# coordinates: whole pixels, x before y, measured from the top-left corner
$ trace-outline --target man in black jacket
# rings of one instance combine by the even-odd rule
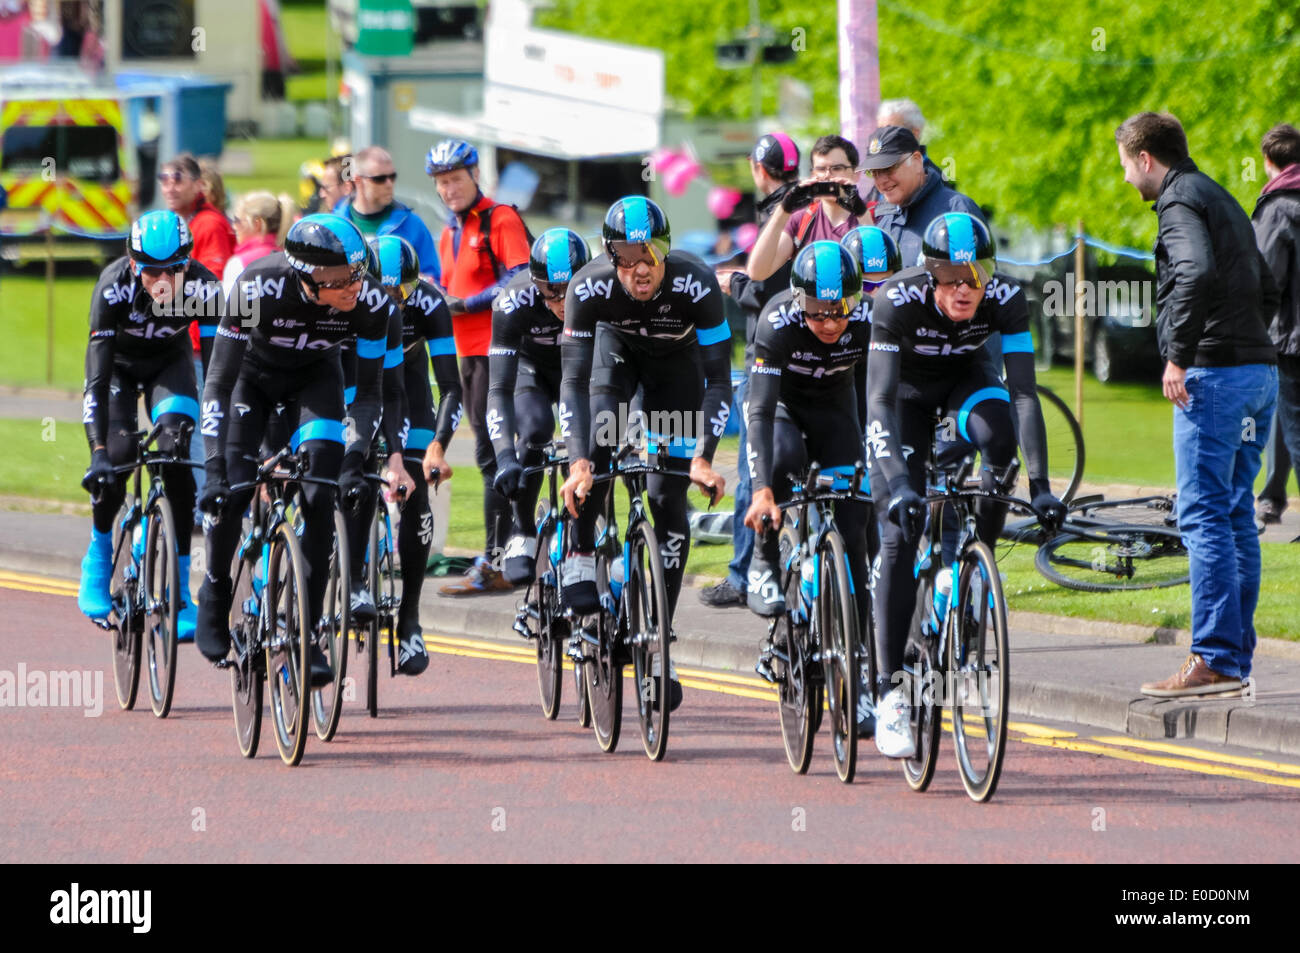
[[[1148,112],[1129,117],[1115,132],[1125,178],[1158,213],[1156,260],[1158,337],[1165,366],[1162,391],[1174,405],[1174,448],[1178,489],[1177,519],[1189,555],[1192,597],[1192,652],[1180,670],[1165,681],[1143,684],[1142,693],[1158,697],[1239,694],[1250,673],[1256,638],[1253,619],[1260,584],[1260,552],[1253,511],[1253,486],[1277,400],[1276,354],[1265,325],[1278,304],[1277,287],[1255,244],[1249,218],[1229,193],[1198,169],[1189,156],[1185,133],[1175,116]]]
[[[1278,124],[1264,136],[1261,146],[1268,180],[1257,203],[1252,218],[1258,245],[1281,292],[1280,307],[1272,317],[1271,335],[1278,352],[1279,395],[1277,412],[1268,447],[1268,479],[1258,498],[1257,515],[1263,523],[1277,523],[1286,505],[1286,486],[1293,466],[1300,481],[1300,131],[1288,124]]]

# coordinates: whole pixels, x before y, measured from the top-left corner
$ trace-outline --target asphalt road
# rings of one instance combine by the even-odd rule
[[[258,758],[245,761],[236,749],[227,675],[206,665],[192,647],[182,647],[174,710],[167,720],[154,719],[144,697],[130,713],[117,709],[106,635],[79,617],[69,584],[8,577],[0,580],[0,720],[0,861],[106,862],[425,861],[882,861],[1215,862],[1296,861],[1300,856],[1300,766],[1295,760],[1194,745],[1144,742],[1084,726],[1013,722],[1008,758],[995,800],[982,806],[967,799],[957,778],[950,737],[945,736],[936,780],[927,794],[909,792],[898,768],[864,744],[854,784],[837,781],[823,733],[808,776],[795,776],[786,765],[772,695],[753,679],[685,672],[688,698],[672,722],[667,760],[651,764],[642,752],[629,697],[619,751],[600,753],[591,730],[577,727],[570,693],[556,723],[543,721],[528,646],[432,638],[433,663],[419,679],[380,679],[381,716],[372,721],[355,702],[345,710],[336,740],[326,745],[311,735],[302,765],[287,769],[276,754],[267,712]],[[75,672],[102,673],[102,713],[89,718],[81,707],[16,707],[2,692],[23,665],[25,673]]]

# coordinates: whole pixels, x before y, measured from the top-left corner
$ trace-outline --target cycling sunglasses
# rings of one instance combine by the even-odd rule
[[[859,296],[854,295],[848,298],[824,301],[806,298],[801,305],[801,310],[806,319],[815,323],[829,321],[846,320],[858,302]]]
[[[366,176],[361,177],[377,184],[384,184],[390,182],[395,182],[397,178],[397,173],[393,172],[385,174]]]
[[[664,260],[669,249],[666,242],[658,239],[645,242],[609,241],[607,247],[609,257],[616,268],[630,268],[643,262],[651,267],[655,267]]]
[[[533,279],[532,284],[542,298],[548,301],[560,301],[564,299],[567,291],[568,282],[560,283],[546,282]]]
[[[926,267],[935,285],[952,286],[965,285],[976,290],[983,288],[989,281],[992,269],[989,262],[982,261],[960,262],[944,262],[931,259],[926,262]]]
[[[319,269],[306,279],[315,288],[319,290],[342,290],[350,287],[362,281],[366,271],[365,263],[361,261],[358,265],[348,268],[345,273],[343,268],[337,267],[325,269]]]

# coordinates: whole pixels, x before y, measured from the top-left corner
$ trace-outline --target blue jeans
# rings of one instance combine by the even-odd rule
[[[747,425],[745,417],[745,403],[747,396],[748,375],[738,383],[735,392],[735,402],[740,411],[739,418],[738,478],[734,493],[733,546],[733,559],[730,563],[727,581],[743,593],[747,587],[747,574],[754,548],[754,531],[744,525],[744,517],[752,501],[752,494],[749,465],[747,458]]]
[[[1192,595],[1192,649],[1214,671],[1233,678],[1249,676],[1256,639],[1253,620],[1260,586],[1260,550],[1254,518],[1254,483],[1277,404],[1278,379],[1276,366],[1256,364],[1227,367],[1194,367],[1187,370],[1185,384],[1189,399],[1187,409],[1174,408],[1174,446],[1178,495],[1178,525],[1189,554]]]

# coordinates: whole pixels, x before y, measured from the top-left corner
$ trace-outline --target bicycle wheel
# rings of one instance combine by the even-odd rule
[[[1067,405],[1057,394],[1042,384],[1037,384],[1037,391],[1046,429],[1049,476],[1052,492],[1057,498],[1067,503],[1073,499],[1082,479],[1085,460],[1084,440],[1079,424]],[[1022,454],[1019,482],[1019,495],[1028,498],[1028,467]]]
[[[300,762],[305,748],[310,700],[310,623],[307,601],[305,569],[300,543],[290,523],[278,525],[271,540],[266,576],[266,587],[262,618],[266,655],[266,668],[277,747],[284,763],[293,767]]]
[[[389,676],[394,677],[397,673],[397,614],[401,603],[396,589],[398,573],[395,559],[396,555],[391,520],[386,506],[381,497],[376,510],[376,521],[379,536],[378,583],[372,593],[376,606],[376,616],[380,634],[380,643],[386,651]]]
[[[856,712],[858,675],[855,651],[858,641],[857,609],[850,583],[842,538],[832,529],[823,537],[818,560],[819,581],[815,608],[830,721],[832,752],[838,778],[847,784],[853,780],[856,766],[857,744]]]
[[[554,530],[544,529],[537,538],[535,575],[526,598],[526,605],[530,612],[535,611],[535,635],[537,659],[537,674],[542,711],[546,720],[555,720],[558,714],[562,693],[563,660],[568,640],[568,624],[561,616],[554,573],[549,560],[549,553]]]
[[[382,622],[378,607],[380,576],[380,527],[377,509],[371,520],[367,551],[364,571],[371,596],[376,602],[375,619],[365,628],[364,643],[366,655],[366,709],[371,718],[377,717],[377,682]]]
[[[670,720],[670,659],[671,625],[666,587],[657,537],[650,523],[642,520],[629,541],[623,596],[628,624],[627,639],[631,649],[639,719],[644,750],[652,761],[661,761],[666,753]]]
[[[816,719],[822,705],[821,685],[812,677],[807,617],[801,600],[800,587],[801,578],[799,565],[794,565],[784,573],[785,612],[777,621],[773,639],[774,671],[778,685],[778,704],[783,742],[790,766],[796,774],[805,774],[810,764],[816,732]],[[789,549],[793,550],[799,543],[792,538]]]
[[[913,757],[902,760],[903,773],[910,788],[917,792],[925,791],[933,779],[941,738],[941,711],[940,696],[943,675],[939,657],[937,634],[922,627],[928,624],[933,596],[932,576],[925,575],[918,589],[916,607],[909,630],[909,639],[904,652],[904,686],[910,705],[910,727],[917,747]]]
[[[347,663],[348,636],[350,625],[350,554],[345,521],[342,512],[336,508],[334,512],[334,540],[329,562],[329,577],[324,598],[322,619],[313,636],[330,663],[335,677],[330,685],[311,691],[312,715],[316,734],[323,741],[329,742],[335,735],[341,714]]]
[[[1150,526],[1096,526],[1073,532],[1067,530],[1042,545],[1035,554],[1035,568],[1047,579],[1066,588],[1093,592],[1139,590],[1186,585],[1190,579],[1188,553],[1177,531]]]
[[[113,664],[115,688],[120,707],[124,710],[132,710],[137,697],[140,668],[143,620],[137,608],[139,591],[138,568],[133,560],[131,540],[138,518],[135,502],[129,498],[113,527],[113,558],[110,588],[112,611],[110,615],[110,630],[113,634]]]
[[[592,725],[600,748],[610,754],[616,749],[620,733],[623,702],[623,663],[616,660],[617,642],[620,636],[618,619],[603,608],[593,616],[598,645],[585,645],[586,659],[582,666],[586,683],[587,697],[590,705]],[[607,554],[597,554],[597,580],[603,604],[607,602],[609,562]]]
[[[577,699],[577,717],[578,725],[582,728],[588,728],[592,726],[592,714],[585,676],[586,663],[574,663],[573,668],[573,674]]]
[[[254,573],[263,548],[245,534],[235,555],[231,569],[233,598],[230,625],[235,658],[230,668],[232,701],[237,740],[242,756],[253,758],[258,750],[263,707],[264,657],[258,640],[259,618],[259,601],[253,585]]]
[[[1154,495],[1145,497],[1107,500],[1100,496],[1076,499],[1070,507],[1069,523],[1089,527],[1111,527],[1116,525],[1150,527],[1177,532],[1176,498],[1171,495]],[[1073,527],[1067,524],[1067,530]]]
[[[163,718],[169,714],[173,698],[176,671],[177,637],[177,619],[180,609],[181,594],[174,522],[170,506],[165,497],[158,497],[149,511],[142,574],[144,602],[144,634],[151,707],[156,717]]]
[[[983,542],[970,542],[961,554],[960,572],[948,618],[948,653],[946,666],[957,760],[962,782],[969,796],[978,803],[990,799],[997,786],[1005,753],[1009,699],[1009,649],[1005,600],[994,556]]]

